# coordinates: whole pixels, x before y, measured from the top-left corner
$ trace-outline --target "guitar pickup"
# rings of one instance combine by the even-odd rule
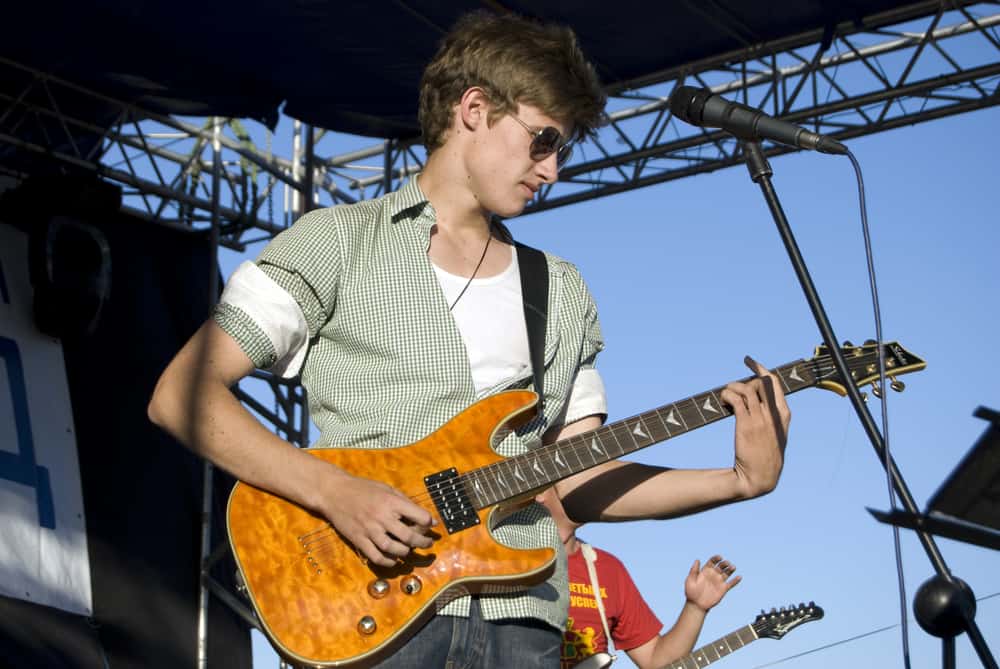
[[[475,508],[471,502],[463,481],[454,467],[428,476],[424,478],[426,488],[438,511],[447,532],[451,534],[479,524],[480,520]]]

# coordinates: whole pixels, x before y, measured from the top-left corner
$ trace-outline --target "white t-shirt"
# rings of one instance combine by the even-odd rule
[[[493,277],[469,279],[451,274],[437,266],[433,266],[448,305],[454,304],[452,314],[465,344],[477,395],[501,383],[532,376],[532,372],[526,325],[524,315],[518,258],[515,248],[511,246],[511,262],[504,271]],[[597,369],[581,369],[574,383],[564,413],[563,421],[569,423],[589,415],[606,416],[607,412],[603,382]],[[469,287],[462,293],[467,283]]]
[[[527,333],[525,323],[517,255],[512,246],[511,262],[504,271],[493,277],[470,279],[451,274],[434,264],[434,269],[448,305],[456,304],[451,312],[465,344],[477,395],[502,382],[530,376],[532,372]],[[462,293],[467,283],[469,287]]]

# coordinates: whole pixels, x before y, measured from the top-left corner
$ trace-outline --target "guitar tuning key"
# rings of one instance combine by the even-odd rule
[[[904,383],[895,378],[892,378],[890,386],[894,391],[898,392],[902,392],[906,387]]]
[[[848,340],[844,340],[843,345],[844,348],[853,348],[854,346],[852,342]]]
[[[865,346],[872,346],[877,344],[876,340],[872,339],[866,339],[864,343]]]
[[[882,399],[882,390],[877,381],[872,383],[872,394],[876,397]]]

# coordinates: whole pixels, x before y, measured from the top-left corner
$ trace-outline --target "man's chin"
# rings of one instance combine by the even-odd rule
[[[505,206],[496,208],[493,213],[501,218],[512,218],[522,214],[528,203],[522,202],[517,204],[509,204]]]

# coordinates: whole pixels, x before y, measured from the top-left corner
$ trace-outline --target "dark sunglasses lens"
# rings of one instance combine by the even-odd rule
[[[536,134],[531,143],[530,152],[532,160],[541,160],[558,150],[561,139],[561,135],[556,128],[550,126],[544,128]]]

